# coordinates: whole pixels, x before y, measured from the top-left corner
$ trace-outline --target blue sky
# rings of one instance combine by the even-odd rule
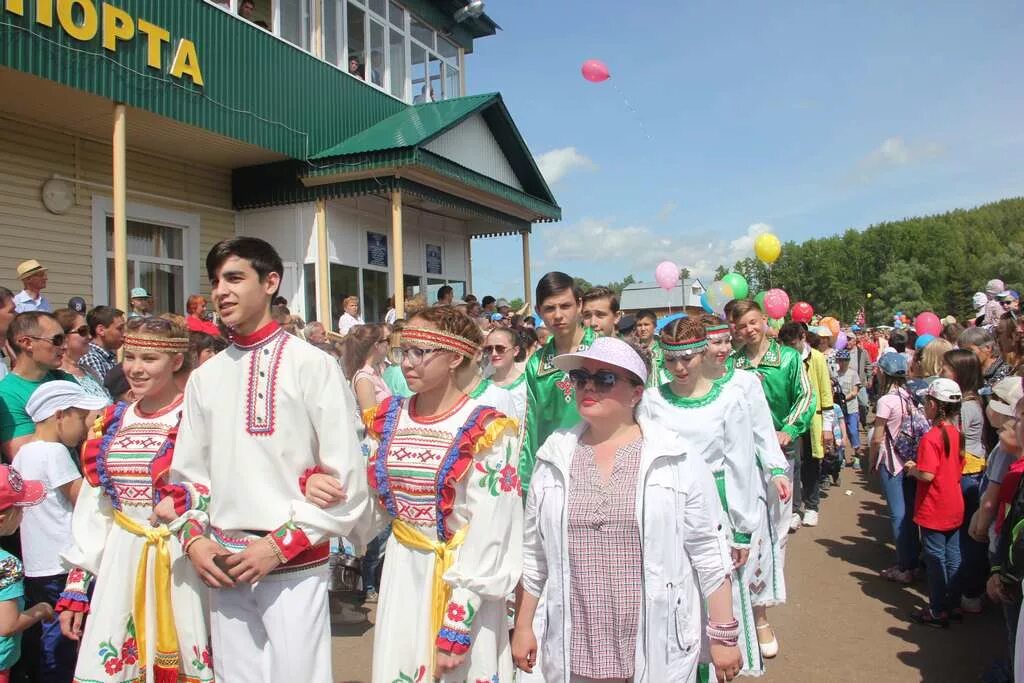
[[[500,91],[535,156],[540,159],[564,214],[560,223],[535,226],[532,247],[534,280],[548,270],[563,270],[595,282],[618,280],[628,274],[650,281],[655,263],[668,258],[702,276],[751,254],[754,235],[769,228],[784,241],[829,235],[887,220],[971,206],[1024,193],[1024,4],[1008,2],[854,3],[730,3],[645,0],[630,3],[599,0],[489,0],[486,11],[504,30],[478,43],[466,62],[470,93]],[[519,296],[523,289],[518,238],[495,238],[473,241],[474,293]],[[613,75],[611,81],[592,85],[580,76],[580,64],[590,57],[604,60]]]

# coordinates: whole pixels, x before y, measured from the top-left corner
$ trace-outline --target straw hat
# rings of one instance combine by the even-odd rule
[[[25,260],[17,266],[17,276],[20,281],[38,273],[48,271],[37,260],[33,259]]]

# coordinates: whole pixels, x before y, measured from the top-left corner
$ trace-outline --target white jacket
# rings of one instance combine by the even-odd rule
[[[643,598],[636,645],[634,683],[690,682],[696,679],[696,670],[704,638],[703,599],[720,587],[732,569],[729,551],[722,528],[720,508],[712,475],[700,455],[688,455],[682,438],[646,420],[640,422],[643,436],[636,500],[636,518],[641,531],[641,556],[637,558],[609,558],[609,561],[634,561],[642,563]],[[552,433],[539,451],[527,501],[524,534],[523,588],[538,597],[546,589],[546,631],[541,639],[545,679],[551,683],[568,681],[570,671],[571,625],[567,493],[572,458],[585,424]]]

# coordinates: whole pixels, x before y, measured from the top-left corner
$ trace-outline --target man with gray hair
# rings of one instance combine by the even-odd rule
[[[997,355],[995,341],[991,333],[981,327],[972,327],[963,331],[957,339],[957,344],[959,348],[971,351],[978,358],[983,374],[984,387],[990,390],[999,381],[1008,375],[1012,369],[1008,363]]]
[[[322,323],[318,321],[310,321],[303,330],[306,341],[314,345],[318,345],[326,343],[327,341],[326,331]]]

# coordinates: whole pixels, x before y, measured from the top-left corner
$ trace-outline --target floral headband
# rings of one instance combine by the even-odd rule
[[[414,341],[426,347],[451,351],[459,354],[467,358],[474,358],[479,352],[480,346],[474,342],[460,336],[442,331],[417,327],[407,327],[401,330],[400,336],[402,341]]]
[[[124,349],[137,352],[152,351],[167,353],[187,353],[189,349],[189,339],[180,337],[165,337],[153,335],[126,335],[124,339]]]

